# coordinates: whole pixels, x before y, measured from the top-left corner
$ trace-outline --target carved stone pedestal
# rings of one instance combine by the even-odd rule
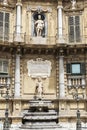
[[[36,37],[33,37],[31,40],[32,45],[33,44],[37,44],[37,45],[39,44],[42,45],[40,44],[44,45],[45,44],[46,46],[47,40],[47,39],[40,36]]]

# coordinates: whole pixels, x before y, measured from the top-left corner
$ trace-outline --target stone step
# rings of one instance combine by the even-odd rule
[[[43,130],[41,129],[47,130],[45,129],[49,130],[47,129],[52,129],[52,130],[57,128],[61,128],[57,125],[42,125],[38,124],[40,125],[24,125],[19,128],[24,129],[38,129]]]
[[[59,124],[56,124],[58,120],[58,115],[56,111],[52,108],[49,107],[53,104],[52,103],[51,101],[39,100],[33,100],[28,103],[30,103],[29,107],[30,108],[23,112],[22,124],[23,123],[19,130],[57,130],[59,126],[57,125]]]
[[[52,115],[46,116],[42,115],[44,116],[25,116],[23,119],[31,120],[29,119],[36,120],[44,120],[47,119],[45,120],[49,119],[47,120],[52,119],[57,119],[59,117],[55,115],[56,116],[50,116]]]
[[[21,129],[22,130],[59,130],[59,128],[27,128],[25,129]],[[16,130],[20,130],[20,129],[16,129]],[[65,129],[64,128],[64,130],[65,130]]]
[[[31,115],[33,116],[36,115],[34,116],[38,115],[42,116],[43,115],[57,115],[57,112],[53,111],[55,112],[29,112],[24,114],[27,115]]]
[[[46,126],[51,125],[49,126],[54,125],[58,125],[59,126],[59,124],[58,124],[54,121],[55,122],[37,122],[29,123],[31,122],[28,123],[27,121],[26,125],[32,125],[34,126],[39,125],[43,125],[41,126],[45,125]]]

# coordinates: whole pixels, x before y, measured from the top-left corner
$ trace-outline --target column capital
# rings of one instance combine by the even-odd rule
[[[63,9],[63,6],[62,5],[58,5],[57,8],[58,9]]]
[[[21,0],[17,0],[16,6],[22,6],[22,4]]]
[[[60,57],[64,57],[64,50],[62,49],[59,50],[59,55]]]

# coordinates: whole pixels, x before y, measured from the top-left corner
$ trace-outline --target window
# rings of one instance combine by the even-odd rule
[[[0,12],[0,39],[4,41],[7,40],[8,40],[9,28],[9,13],[4,12]]]
[[[84,75],[86,71],[85,68],[85,63],[68,63],[67,66],[67,72],[68,74],[77,75]]]
[[[80,16],[71,16],[68,18],[69,32],[69,42],[80,42]]]
[[[74,74],[81,74],[81,68],[80,70],[81,65],[78,63],[76,64],[71,64],[71,73]]]
[[[0,74],[8,74],[8,61],[6,60],[0,60]]]

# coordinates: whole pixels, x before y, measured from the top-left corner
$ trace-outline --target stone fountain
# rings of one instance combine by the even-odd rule
[[[35,95],[33,99],[29,101],[29,109],[23,114],[22,123],[21,127],[19,128],[22,130],[40,130],[44,129],[42,130],[57,129],[58,127],[57,123],[58,121],[58,114],[56,110],[52,107],[53,105],[52,101],[50,100],[44,99],[43,96],[43,83],[42,83],[40,78],[38,78],[38,82],[37,82],[35,91]]]
[[[52,108],[52,101],[40,99],[34,100],[36,99],[29,101],[30,106],[27,112],[23,114],[25,115],[23,116],[22,120],[22,124],[20,128],[22,129],[20,130],[46,130],[53,129],[51,130],[55,129],[56,130],[58,127],[57,123],[58,121],[58,116],[57,112],[53,109]]]

